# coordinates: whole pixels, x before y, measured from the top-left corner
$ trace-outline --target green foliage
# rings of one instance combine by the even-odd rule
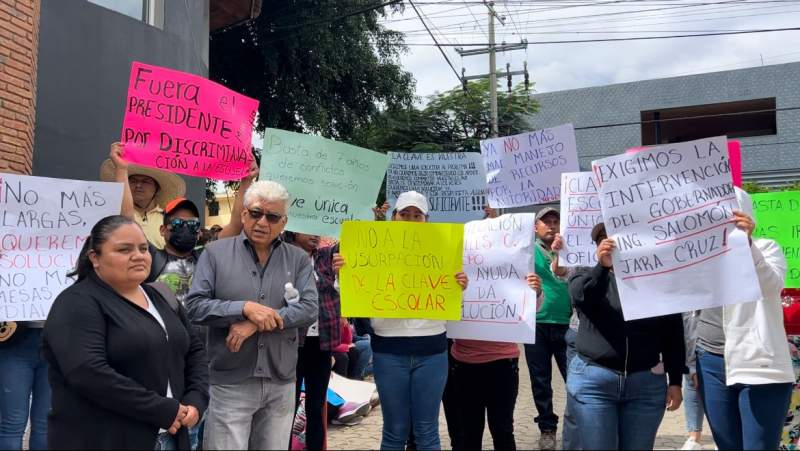
[[[491,136],[490,99],[490,87],[488,79],[468,83],[468,88],[466,92],[459,86],[445,92],[431,96],[424,108],[409,107],[396,109],[387,109],[367,126],[357,131],[354,141],[361,146],[380,151],[439,152],[479,152],[479,141]],[[498,89],[498,129],[501,136],[521,133],[529,129],[525,117],[538,111],[538,104],[520,84],[513,88],[511,94]]]
[[[772,191],[767,187],[757,182],[749,181],[743,181],[741,188],[746,192],[750,194],[769,192]]]
[[[251,23],[213,35],[210,44],[210,78],[260,101],[257,131],[270,127],[299,132],[316,133],[345,141],[351,138],[355,129],[369,123],[380,114],[380,107],[397,108],[410,105],[414,97],[414,81],[412,75],[401,68],[398,57],[406,50],[403,33],[385,29],[377,20],[402,6],[374,8],[380,0],[263,0],[261,15]]]

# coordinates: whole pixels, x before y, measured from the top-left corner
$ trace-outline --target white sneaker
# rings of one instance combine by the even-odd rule
[[[702,450],[703,446],[692,438],[688,438],[681,448],[681,450]]]

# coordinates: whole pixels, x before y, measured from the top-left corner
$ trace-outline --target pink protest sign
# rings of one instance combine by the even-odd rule
[[[742,185],[742,171],[741,148],[740,142],[736,140],[729,140],[728,143],[729,159],[734,186],[741,187]]]
[[[729,160],[734,187],[742,187],[742,171],[741,148],[741,143],[737,140],[728,140],[727,144],[729,155]],[[630,154],[639,152],[650,148],[646,146],[636,147],[630,148],[625,151],[626,154]]]
[[[239,180],[247,174],[252,159],[251,140],[253,123],[258,107],[258,101],[242,95],[200,76],[133,61],[131,73],[121,140],[125,147],[125,159],[132,163],[176,173],[199,177],[223,180]]]

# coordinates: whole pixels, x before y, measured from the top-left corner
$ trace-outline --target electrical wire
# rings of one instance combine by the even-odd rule
[[[433,39],[442,55],[455,74],[459,81],[460,84],[461,78],[454,66],[447,55],[437,41],[433,34],[428,27],[422,16],[413,1],[414,0],[409,0],[410,4],[418,16],[420,20],[425,27],[428,31],[432,39]]]

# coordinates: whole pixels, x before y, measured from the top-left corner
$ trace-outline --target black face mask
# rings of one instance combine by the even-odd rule
[[[191,251],[197,244],[197,232],[187,227],[181,227],[172,230],[168,242],[177,251],[183,253]]]

